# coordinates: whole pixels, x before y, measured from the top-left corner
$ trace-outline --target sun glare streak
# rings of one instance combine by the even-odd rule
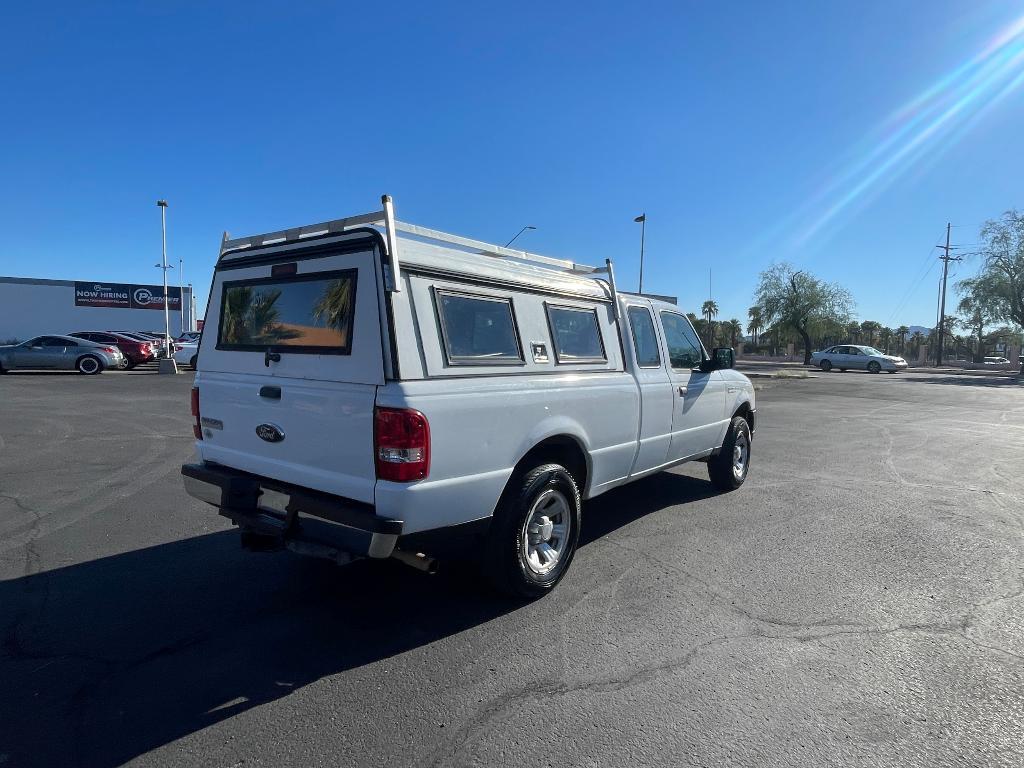
[[[834,229],[840,214],[867,203],[910,171],[928,167],[965,137],[997,105],[1024,85],[1024,15],[1003,27],[980,49],[891,113],[861,141],[852,146],[845,163],[831,172],[828,179],[794,210],[758,238],[759,243],[788,241],[790,248],[800,248],[813,238]]]
[[[989,106],[1001,100],[1021,84],[1021,68],[1024,63],[1024,40],[1020,51],[1004,51],[987,74],[958,90],[958,98],[938,113],[933,109],[927,113],[931,119],[916,132],[909,136],[887,156],[876,158],[876,163],[854,183],[845,188],[839,199],[827,207],[798,237],[797,242],[804,243],[816,234],[840,213],[870,191],[879,192],[893,182],[917,160],[927,153],[944,152],[965,135],[966,131],[954,129],[953,122],[975,107],[979,115],[987,111],[986,104],[975,105],[987,97]],[[965,125],[973,127],[976,121],[967,116]],[[951,130],[946,136],[941,135],[948,125]]]

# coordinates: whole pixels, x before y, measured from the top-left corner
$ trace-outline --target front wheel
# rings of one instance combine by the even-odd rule
[[[544,464],[511,481],[495,513],[487,540],[484,566],[487,577],[498,590],[515,597],[531,599],[541,597],[555,587],[567,570],[575,552],[580,528],[580,494],[575,480],[565,468],[557,464]]]
[[[79,372],[86,375],[93,375],[102,372],[102,365],[97,357],[90,355],[85,355],[77,361],[76,367]]]
[[[828,372],[832,369],[832,365],[830,361],[826,359],[821,361],[820,367],[823,372]]]
[[[881,365],[876,361],[870,361],[867,367],[868,371],[873,374],[878,374],[881,370]]]
[[[723,491],[731,491],[739,488],[745,480],[749,469],[751,442],[751,434],[748,422],[741,416],[736,416],[732,421],[717,455],[711,457],[708,461],[709,478],[716,489]]]

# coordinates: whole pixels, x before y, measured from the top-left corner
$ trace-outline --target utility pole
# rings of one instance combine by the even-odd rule
[[[946,241],[944,246],[937,246],[944,249],[944,254],[940,258],[943,262],[943,270],[940,300],[940,306],[938,324],[938,344],[936,358],[936,365],[941,367],[943,355],[945,330],[945,311],[946,289],[948,273],[948,266],[950,261],[960,261],[962,257],[954,257],[950,256],[950,250],[956,247],[950,245],[950,238],[951,224],[947,222],[947,228]]]

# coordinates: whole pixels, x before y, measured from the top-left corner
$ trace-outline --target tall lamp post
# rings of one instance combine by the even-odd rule
[[[506,248],[510,246],[518,237],[528,230],[535,230],[536,227],[528,225],[522,228],[507,244],[506,242]]]
[[[162,260],[163,282],[164,311],[165,315],[165,357],[171,357],[171,350],[169,328],[169,311],[168,294],[166,240],[166,209],[168,204],[166,200],[158,200],[157,204],[161,211],[162,237]]]
[[[642,293],[643,277],[644,251],[645,230],[646,214],[644,213],[639,216],[635,217],[634,222],[641,223],[642,227],[641,241],[640,262],[639,285],[638,293]]]

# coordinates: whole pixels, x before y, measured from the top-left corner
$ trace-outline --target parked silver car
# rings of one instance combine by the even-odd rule
[[[856,345],[838,345],[812,354],[811,364],[819,366],[823,371],[829,371],[833,368],[838,368],[841,372],[850,369],[863,369],[875,374],[884,371],[892,373],[905,370],[908,366],[907,362],[901,357],[888,355],[870,346]]]
[[[0,373],[20,369],[44,369],[77,370],[84,374],[97,374],[108,368],[116,369],[123,366],[124,356],[117,347],[100,344],[83,339],[60,335],[46,335],[33,338],[20,344],[0,346]]]

